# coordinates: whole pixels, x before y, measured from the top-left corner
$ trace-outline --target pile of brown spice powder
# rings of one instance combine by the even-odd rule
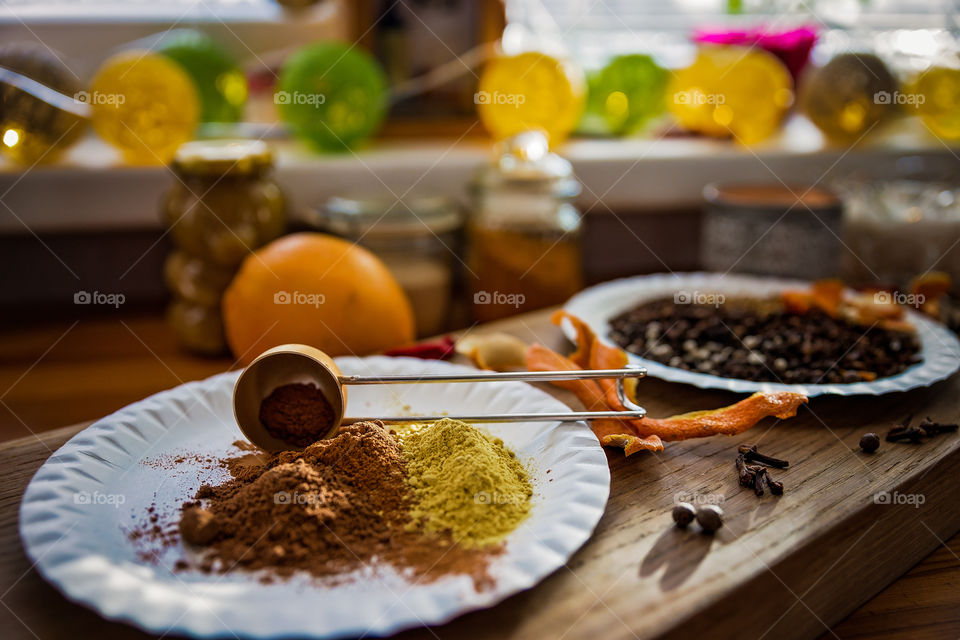
[[[223,572],[238,568],[267,571],[265,577],[290,575],[299,570],[334,581],[356,569],[383,562],[426,583],[450,574],[470,575],[478,591],[493,585],[488,570],[490,560],[502,550],[502,546],[467,550],[454,543],[449,534],[427,534],[419,529],[409,530],[412,495],[406,482],[406,464],[396,439],[379,421],[344,426],[334,438],[313,443],[304,450],[259,456],[245,456],[242,464],[227,465],[234,477],[221,486],[201,486],[192,502],[185,503],[179,526],[184,541],[202,547],[198,566],[204,571]]]

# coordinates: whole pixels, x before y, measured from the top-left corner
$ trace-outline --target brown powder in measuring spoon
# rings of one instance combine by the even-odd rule
[[[230,469],[236,476],[219,487],[202,486],[195,496],[198,501],[185,504],[179,527],[184,540],[205,550],[199,562],[201,570],[223,572],[238,568],[267,571],[267,576],[286,576],[301,570],[320,578],[335,580],[361,567],[385,563],[417,580],[430,581],[455,573],[470,576],[479,590],[493,584],[487,571],[491,558],[502,552],[502,546],[482,549],[465,549],[455,544],[449,534],[429,534],[409,527],[412,496],[406,481],[406,463],[395,438],[377,421],[344,426],[334,438],[315,442],[302,451],[289,451],[265,457],[261,465],[248,458],[248,464]]]
[[[317,386],[312,384],[293,383],[276,387],[260,404],[259,418],[269,434],[295,447],[305,447],[326,436],[329,432],[335,419],[334,411],[328,400]]]

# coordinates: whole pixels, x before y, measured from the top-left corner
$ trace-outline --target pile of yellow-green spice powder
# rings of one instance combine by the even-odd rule
[[[411,527],[422,527],[431,532],[449,532],[455,541],[467,549],[500,543],[528,517],[531,507],[532,487],[525,467],[501,440],[461,421],[445,419],[425,427],[400,434],[401,449],[407,461],[408,481],[417,501],[411,512]]]

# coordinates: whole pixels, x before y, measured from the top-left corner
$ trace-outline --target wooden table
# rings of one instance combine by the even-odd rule
[[[487,611],[470,614],[441,627],[402,634],[409,637],[635,637],[666,631],[668,636],[743,637],[960,638],[960,503],[955,492],[943,494],[928,475],[960,476],[960,459],[956,439],[917,447],[886,445],[871,459],[851,451],[867,425],[882,425],[917,405],[957,421],[960,375],[951,380],[928,390],[869,399],[818,398],[799,417],[772,428],[768,422],[741,437],[670,443],[662,455],[642,454],[626,460],[617,450],[608,452],[613,480],[610,503],[593,539],[564,567],[542,584]],[[158,390],[230,367],[228,360],[201,360],[180,354],[159,319],[150,316],[81,323],[73,327],[39,327],[0,339],[5,433],[102,415]],[[49,454],[85,425],[80,424],[0,443],[0,466],[7,476],[0,492],[0,628],[5,638],[50,638],[80,631],[106,638],[143,636],[131,627],[104,621],[92,612],[68,602],[30,568],[17,536],[17,506],[28,480]],[[817,494],[839,484],[859,492],[869,475],[892,471],[926,492],[928,502],[915,513],[866,507],[851,515],[836,505],[823,506],[845,514],[842,525],[812,541],[808,550],[747,577],[738,563],[719,573],[713,563],[736,556],[749,544],[758,558],[776,559],[780,550],[796,542],[803,531],[780,531],[766,524],[797,510],[812,509]],[[772,453],[782,453],[796,464],[784,477],[788,495],[758,499],[736,486],[731,453],[738,442],[759,441]],[[714,538],[670,528],[668,510],[677,492],[725,493],[728,525]],[[643,401],[653,416],[720,406],[736,400],[732,394],[696,390],[650,379],[643,382]],[[564,339],[541,312],[486,326],[565,350]],[[834,477],[802,477],[803,468],[828,459],[840,472]],[[673,626],[691,599],[698,599],[697,615],[681,627]],[[804,443],[819,438],[823,445],[809,460],[795,457]],[[648,609],[650,594],[669,593],[668,604]],[[912,472],[929,459],[937,462],[925,479]],[[730,579],[730,585],[714,590],[712,581]],[[854,544],[831,545],[831,536]],[[801,520],[815,522],[816,512]]]

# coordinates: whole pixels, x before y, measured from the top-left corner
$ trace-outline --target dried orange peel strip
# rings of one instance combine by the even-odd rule
[[[796,415],[798,407],[808,400],[804,395],[790,392],[757,393],[730,406],[714,410],[698,411],[660,419],[646,417],[639,419],[609,419],[592,421],[591,426],[602,445],[622,448],[627,456],[642,450],[663,451],[663,441],[674,441],[720,434],[733,435],[749,429],[765,417],[774,416],[783,419]],[[627,362],[627,355],[621,350],[602,344],[585,324],[574,316],[559,311],[551,318],[557,325],[565,319],[572,323],[580,340],[576,350],[569,359],[539,344],[533,344],[528,348],[526,356],[528,370],[532,371],[622,368]],[[556,386],[572,391],[588,410],[623,410],[613,380],[554,381]],[[635,389],[628,389],[628,394],[635,399]]]
[[[832,316],[836,316],[840,306],[843,302],[845,287],[844,283],[838,279],[825,279],[814,282],[811,288],[811,296],[813,304]]]
[[[620,433],[600,436],[601,445],[622,448],[626,457],[643,450],[659,452],[664,450],[663,442],[658,436],[652,435],[645,438]]]
[[[833,317],[841,318],[853,323],[879,327],[893,331],[912,332],[916,329],[905,317],[903,306],[893,298],[892,291],[884,289],[866,289],[855,295],[845,296],[843,282],[837,279],[815,281],[808,290],[787,290],[781,293],[781,302],[788,311],[798,314],[806,313],[812,308],[818,308]],[[915,279],[911,284],[911,293],[916,296],[921,310],[934,317],[938,317],[938,301],[951,287],[949,275],[939,272],[931,272]]]
[[[566,319],[573,325],[577,332],[577,350],[568,358],[581,369],[619,369],[625,367],[629,361],[625,352],[617,348],[606,345],[599,341],[593,331],[583,322],[578,318],[559,309],[551,317],[551,321],[558,326]],[[607,379],[600,379],[596,381],[606,397],[607,406],[616,410],[624,410],[622,403],[620,403],[615,380]],[[624,380],[624,388],[629,398],[635,399],[637,381],[636,377]]]
[[[952,282],[951,278],[946,272],[932,271],[914,278],[910,285],[911,292],[916,297],[923,312],[935,318],[939,317],[940,298],[951,290]]]
[[[781,301],[788,310],[794,313],[805,313],[812,308],[818,308],[832,316],[837,316],[839,308],[843,301],[845,288],[843,282],[837,279],[825,279],[814,282],[808,290],[787,290],[781,293]]]
[[[574,362],[538,343],[534,343],[528,347],[526,355],[527,366],[530,371],[549,371],[582,370]],[[604,394],[596,380],[573,380],[569,381],[555,381],[551,384],[573,392],[587,410],[609,410]]]
[[[749,429],[762,419],[769,416],[785,419],[795,416],[799,406],[808,400],[805,395],[789,392],[779,392],[767,393],[757,392],[747,398],[729,406],[720,409],[696,411],[661,419],[645,417],[638,420],[632,420],[637,431],[642,435],[656,435],[665,441],[675,441],[721,434],[726,435],[734,435]]]
[[[640,436],[626,421],[614,419],[592,420],[589,424],[602,445],[623,448],[627,456],[642,450],[663,451],[663,446],[659,436]],[[610,410],[605,393],[596,380],[575,380],[573,381],[554,381],[554,385],[573,392],[587,410],[598,411]],[[534,343],[527,349],[527,364],[530,371],[582,370],[583,369],[567,358],[539,344]],[[618,406],[616,410],[622,410],[622,406]]]

